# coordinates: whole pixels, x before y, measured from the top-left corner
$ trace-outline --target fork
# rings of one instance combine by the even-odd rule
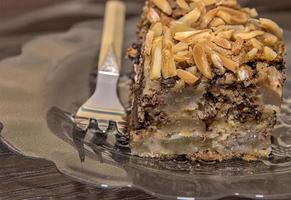
[[[125,120],[126,112],[119,99],[117,90],[117,86],[121,69],[122,51],[124,30],[125,12],[126,8],[123,2],[115,0],[111,0],[106,3],[104,24],[98,66],[98,72],[95,92],[79,109],[75,117],[76,122],[84,128],[88,128],[89,124],[93,119],[98,121],[98,126],[101,130],[105,131],[110,128],[110,124],[114,123],[119,130],[122,131],[126,124]]]

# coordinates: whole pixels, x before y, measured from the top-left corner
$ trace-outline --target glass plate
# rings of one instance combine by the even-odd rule
[[[289,79],[286,84],[283,108],[274,136],[273,156],[268,160],[256,162],[245,162],[237,160],[226,161],[221,163],[207,162],[190,162],[181,157],[175,160],[160,160],[140,158],[128,155],[127,141],[123,138],[113,129],[109,135],[105,136],[93,131],[86,135],[73,124],[72,116],[83,102],[87,100],[94,89],[94,84],[96,72],[95,65],[97,60],[99,41],[95,38],[100,35],[100,23],[94,21],[81,24],[72,28],[68,33],[50,35],[35,39],[24,46],[20,56],[4,60],[0,64],[0,119],[4,125],[1,134],[1,138],[10,148],[19,153],[27,156],[46,159],[54,162],[59,170],[63,173],[82,182],[93,184],[100,187],[134,187],[164,199],[216,199],[224,197],[234,196],[267,199],[291,198],[291,127],[291,89],[291,83]],[[128,88],[128,79],[121,77],[120,86],[120,96],[123,103],[127,106]],[[135,40],[135,19],[127,25],[126,46]],[[131,72],[130,62],[124,61],[123,77]],[[291,44],[291,34],[286,30],[286,43]],[[290,67],[287,71],[287,77],[291,75]]]

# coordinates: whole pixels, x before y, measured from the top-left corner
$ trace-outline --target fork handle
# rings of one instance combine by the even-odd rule
[[[101,44],[98,66],[99,70],[105,70],[106,66],[105,67],[108,57],[113,57],[113,63],[111,65],[114,69],[108,70],[119,72],[121,67],[122,53],[123,42],[124,30],[125,16],[126,10],[125,5],[123,2],[116,0],[109,0],[106,4],[105,14],[105,18],[103,30],[103,34]]]

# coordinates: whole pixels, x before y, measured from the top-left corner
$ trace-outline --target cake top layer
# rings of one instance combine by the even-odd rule
[[[240,82],[245,84],[262,83],[266,85],[282,96],[282,86],[283,78],[279,72],[283,69],[283,56],[285,52],[284,44],[282,40],[283,36],[283,31],[274,21],[263,18],[257,18],[257,13],[255,9],[245,8],[240,7],[236,0],[149,0],[146,5],[144,11],[145,24],[149,27],[142,36],[144,40],[144,63],[150,67],[149,73],[151,81],[160,81],[171,78],[175,78],[180,85],[195,85],[202,81],[209,81],[218,76],[224,77],[234,82]]]

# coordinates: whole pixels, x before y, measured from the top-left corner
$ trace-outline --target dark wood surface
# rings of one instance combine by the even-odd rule
[[[117,200],[121,199],[134,200],[156,200],[158,199],[137,190],[125,188],[117,189],[100,189],[74,181],[58,172],[54,164],[44,160],[27,158],[16,154],[7,149],[3,144],[0,144],[0,200],[20,200],[27,199],[31,200],[38,199],[57,199],[84,200],[88,199],[109,200]],[[47,32],[58,31],[62,31],[67,29],[74,23],[88,19],[95,19],[95,17],[101,17],[103,13],[99,13],[94,16],[79,16],[63,17],[62,20],[50,19],[40,23],[25,26],[20,29],[16,29],[9,32],[0,33],[0,60],[12,56],[19,54],[21,45],[37,35],[41,35]],[[55,4],[58,0],[4,0],[0,0],[0,27],[1,25],[1,20],[30,11],[36,6],[38,7],[45,6],[49,4]],[[262,10],[266,11],[263,15],[271,16],[276,20],[281,22],[281,25],[287,29],[291,29],[290,17],[290,13],[289,9],[291,4],[290,0],[271,1],[255,0],[251,0],[258,6],[262,6]],[[275,6],[276,12],[270,10],[267,2],[276,2]],[[104,0],[95,0],[101,5]],[[240,199],[242,198],[228,198],[228,200]],[[20,1],[23,5],[18,5]]]

